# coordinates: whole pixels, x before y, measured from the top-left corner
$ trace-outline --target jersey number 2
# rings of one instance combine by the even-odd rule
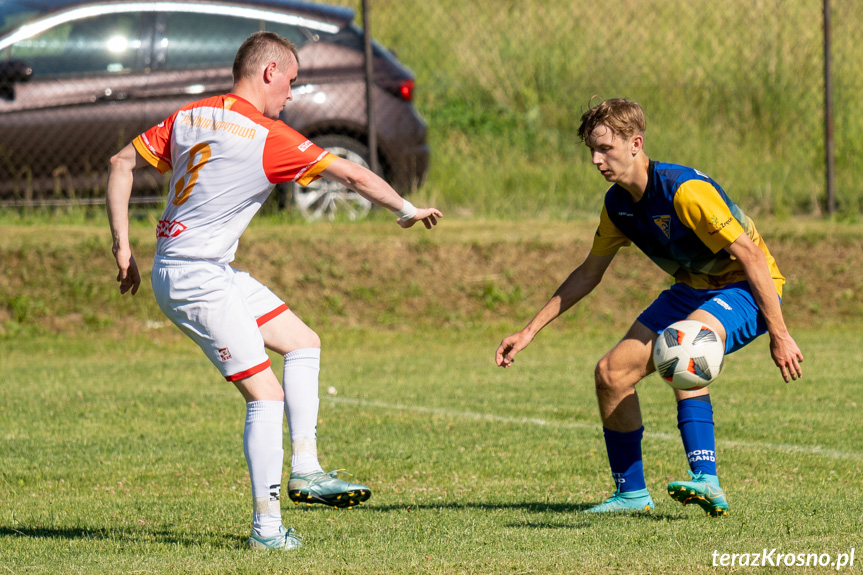
[[[174,188],[175,196],[172,203],[177,206],[184,204],[188,199],[196,183],[198,176],[198,171],[207,163],[211,156],[211,149],[208,143],[200,143],[191,148],[189,158],[186,169],[186,174],[177,181]],[[195,160],[200,153],[200,160],[195,164]]]

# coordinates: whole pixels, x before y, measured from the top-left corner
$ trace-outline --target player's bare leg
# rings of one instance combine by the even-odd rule
[[[284,355],[297,349],[308,348],[321,348],[321,341],[318,335],[290,310],[286,310],[260,326],[260,330],[267,348]]]
[[[654,370],[651,356],[656,334],[640,323],[635,322],[621,341],[598,362],[595,372],[595,383],[601,418],[605,428],[620,432],[634,431],[642,426],[641,412],[635,387],[638,382]]]

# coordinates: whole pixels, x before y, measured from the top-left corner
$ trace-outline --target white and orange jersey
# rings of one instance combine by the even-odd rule
[[[280,121],[267,118],[251,104],[238,96],[227,94],[191,103],[133,140],[136,150],[163,174],[173,168],[165,210],[158,224],[156,254],[163,257],[215,261],[225,263],[233,260],[240,236],[276,184],[292,181],[305,185],[316,179],[335,158]]]

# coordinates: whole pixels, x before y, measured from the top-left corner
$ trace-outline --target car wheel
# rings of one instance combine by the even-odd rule
[[[369,212],[373,204],[358,193],[335,182],[322,177],[304,187],[297,184],[292,185],[292,202],[304,218],[310,221],[315,221],[323,219],[333,220],[337,214],[351,220],[363,219]],[[368,168],[368,147],[354,139],[346,136],[327,135],[312,139],[315,144],[340,157],[354,162]]]

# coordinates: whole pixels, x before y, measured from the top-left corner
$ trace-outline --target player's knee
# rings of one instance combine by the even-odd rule
[[[320,349],[322,345],[320,337],[316,332],[304,325],[302,329],[294,332],[290,334],[290,344],[289,348],[292,350],[297,349],[308,349],[313,348]]]
[[[603,357],[595,366],[595,386],[598,393],[602,392],[604,390],[609,390],[613,388],[613,379],[610,366],[610,363],[607,357]]]
[[[320,337],[316,332],[310,329],[309,333],[306,337],[306,342],[308,344],[303,347],[311,348],[315,348],[320,349],[322,345]]]
[[[301,334],[297,334],[292,338],[290,346],[288,348],[289,351],[300,349],[320,349],[322,345],[320,337],[313,330],[309,330]]]
[[[630,378],[626,377],[626,373],[614,368],[609,357],[605,356],[596,364],[595,371],[595,385],[597,394],[625,389],[633,386],[633,383],[629,381]]]

